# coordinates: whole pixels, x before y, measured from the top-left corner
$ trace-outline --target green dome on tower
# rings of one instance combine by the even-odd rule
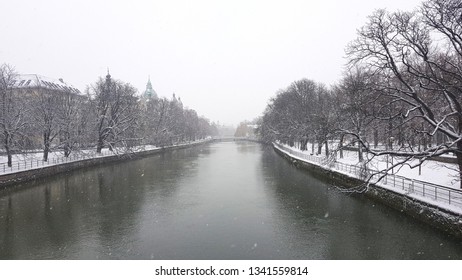
[[[143,94],[143,97],[147,99],[151,99],[156,98],[158,97],[156,92],[155,91],[152,87],[151,81],[149,76],[148,81],[146,87],[146,89]]]

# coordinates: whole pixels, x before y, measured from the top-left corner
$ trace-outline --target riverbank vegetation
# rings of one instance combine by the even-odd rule
[[[355,148],[358,152],[358,161],[365,165],[376,157],[390,155],[395,157],[395,161],[380,172],[385,174],[404,165],[419,166],[426,160],[440,156],[455,156],[460,180],[462,167],[462,4],[460,0],[427,0],[412,12],[391,12],[384,10],[375,11],[364,26],[358,30],[357,37],[345,48],[348,60],[346,72],[337,84],[329,86],[307,79],[298,80],[278,92],[270,101],[262,117],[258,132],[262,140],[269,142],[277,141],[293,146],[297,143],[301,149],[320,154],[323,149],[327,157],[342,157],[341,150]]]
[[[23,86],[24,81],[18,82],[19,76],[14,67],[3,63],[0,67],[0,153],[7,155],[7,166],[12,167],[13,154],[43,151],[43,161],[48,161],[48,154],[53,151],[62,151],[65,157],[82,150],[95,149],[98,154],[105,148],[112,150],[130,152],[131,147],[145,145],[166,146],[178,143],[198,140],[218,134],[216,125],[203,117],[199,116],[197,112],[184,106],[179,98],[174,95],[171,99],[154,97],[139,97],[136,88],[129,83],[114,79],[109,74],[104,78],[100,78],[94,83],[88,86],[84,93],[58,83],[48,83],[43,85],[39,82],[33,86]],[[29,79],[24,85],[33,85]]]

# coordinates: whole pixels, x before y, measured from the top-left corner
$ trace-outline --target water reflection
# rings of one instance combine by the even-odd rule
[[[125,163],[113,164],[57,176],[51,179],[43,180],[23,185],[14,190],[3,191],[0,201],[0,257],[5,259],[16,258],[26,259],[31,258],[111,258],[119,243],[130,242],[126,237],[134,234],[138,212],[144,202],[146,190],[153,182],[168,189],[169,194],[174,191],[175,181],[183,174],[194,172],[194,168],[185,168],[199,152],[183,150],[181,160],[171,160],[175,153],[165,154],[151,158],[132,161]]]
[[[0,193],[0,258],[5,259],[240,259],[371,259],[462,258],[461,243],[442,234],[397,212],[360,197],[347,195],[331,188],[326,179],[296,169],[268,148],[255,143],[238,142],[234,143],[219,143],[171,152],[147,158],[82,170],[27,184]]]

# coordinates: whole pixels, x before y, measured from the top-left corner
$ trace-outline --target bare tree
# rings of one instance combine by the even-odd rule
[[[291,84],[287,89],[279,91],[276,97],[272,99],[266,109],[258,132],[263,139],[267,141],[272,141],[277,140],[292,146],[297,142],[302,150],[306,150],[308,141],[312,141],[312,151],[314,154],[314,145],[318,142],[318,153],[321,153],[322,145],[325,145],[325,151],[327,156],[329,153],[329,141],[333,136],[335,118],[334,111],[334,105],[332,92],[323,85],[307,79],[302,79]]]
[[[76,142],[79,137],[77,132],[80,128],[82,115],[80,112],[85,98],[77,89],[68,86],[61,80],[59,85],[52,81],[40,80],[37,75],[36,83],[31,83],[24,88],[31,100],[30,105],[32,114],[33,126],[30,132],[42,139],[43,153],[43,160],[48,162],[48,156],[54,147],[62,148],[64,152],[65,157],[69,156],[73,148],[75,148]],[[59,145],[55,145],[56,140],[59,140]]]
[[[36,88],[31,95],[33,99],[32,102],[32,110],[34,121],[34,129],[42,136],[43,150],[43,161],[48,161],[48,156],[51,149],[52,142],[60,133],[60,123],[58,115],[58,107],[61,105],[60,102],[59,92],[46,88]]]
[[[184,134],[187,140],[191,141],[195,141],[199,136],[200,132],[199,121],[199,116],[198,116],[196,111],[189,109],[185,109],[184,112],[184,130],[185,130]]]
[[[18,76],[13,67],[7,64],[2,64],[0,67],[0,125],[1,132],[0,139],[7,155],[7,162],[8,166],[12,167],[12,158],[13,150],[18,147],[19,140],[23,137],[28,123],[26,115],[28,111],[26,104],[27,97],[21,96],[21,91],[14,86]]]
[[[376,95],[371,85],[372,81],[369,73],[359,68],[354,68],[346,75],[335,89],[335,96],[338,114],[337,119],[338,129],[340,137],[339,146],[340,153],[342,152],[344,139],[345,135],[352,131],[367,143],[366,135],[371,134],[371,130],[375,130],[371,126],[374,120],[374,111],[377,100]],[[358,162],[364,161],[363,152],[364,147],[360,143],[357,147],[358,153]],[[374,139],[374,142],[378,140]]]
[[[142,114],[142,123],[143,131],[141,132],[146,143],[157,145],[163,145],[165,141],[165,136],[167,133],[166,123],[168,112],[169,105],[169,101],[165,98],[154,98],[147,101],[143,107],[144,107]]]
[[[92,103],[92,107],[96,117],[96,127],[97,153],[101,153],[104,146],[113,149],[116,144],[121,143],[126,146],[128,142],[138,139],[134,133],[139,112],[136,95],[136,89],[129,84],[117,80],[113,80],[108,73],[105,80],[101,78],[92,86],[86,90]]]
[[[72,152],[79,149],[84,145],[89,142],[89,138],[88,132],[89,128],[88,126],[91,115],[88,99],[84,96],[66,91],[66,92],[61,93],[61,100],[60,105],[58,108],[58,113],[60,130],[59,139],[60,146],[63,150],[65,158],[69,156]]]
[[[398,164],[404,164],[415,158],[419,159],[419,165],[428,158],[450,153],[455,153],[460,170],[462,170],[462,70],[460,66],[462,62],[462,22],[460,16],[462,12],[462,6],[458,0],[429,0],[422,4],[420,10],[412,13],[406,12],[390,13],[380,9],[370,16],[369,21],[358,33],[358,38],[350,44],[347,50],[351,65],[361,65],[380,77],[380,82],[375,85],[376,89],[387,101],[381,109],[399,113],[390,116],[390,125],[397,129],[417,123],[424,123],[422,129],[415,132],[431,136],[444,135],[439,144],[417,152],[409,148],[399,151],[389,150],[371,153],[378,156],[389,154],[402,157]],[[363,136],[352,133],[360,142],[364,142]]]
[[[165,125],[168,132],[171,143],[182,142],[185,136],[185,121],[184,110],[182,102],[176,98],[175,94],[173,94],[172,99],[169,103],[168,111],[167,112]]]

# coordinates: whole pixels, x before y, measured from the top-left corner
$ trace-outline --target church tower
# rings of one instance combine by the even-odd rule
[[[152,87],[151,81],[149,76],[148,81],[146,87],[146,89],[143,94],[143,98],[146,99],[153,99],[158,98],[157,94],[153,88]]]

